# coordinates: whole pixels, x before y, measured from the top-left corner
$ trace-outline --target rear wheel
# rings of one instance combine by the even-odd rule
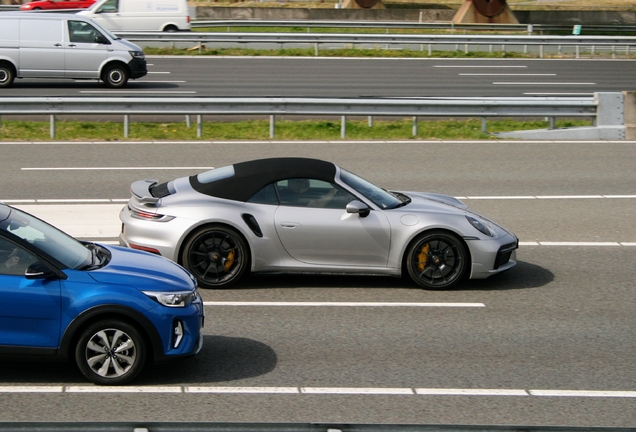
[[[411,278],[420,286],[426,289],[447,289],[456,285],[465,278],[469,269],[468,251],[462,240],[453,234],[443,231],[430,231],[420,236],[410,247],[407,253],[406,267]]]
[[[193,274],[201,288],[223,288],[236,282],[247,270],[249,261],[247,247],[243,239],[239,233],[227,227],[217,225],[203,228],[195,233],[185,242],[181,258],[182,265]]]
[[[179,29],[175,26],[173,25],[167,25],[163,30],[163,31],[168,32],[177,32],[178,30]]]
[[[107,87],[114,88],[120,88],[126,85],[128,78],[128,69],[123,65],[118,64],[109,66],[104,70],[102,78]]]
[[[114,385],[126,383],[135,378],[143,368],[146,356],[146,349],[143,338],[135,327],[123,321],[116,320],[104,320],[91,325],[83,331],[76,346],[75,356],[77,364],[82,373],[91,381],[97,384],[108,385]]]
[[[6,62],[0,62],[0,87],[9,87],[13,82],[15,78],[15,70],[11,64]]]

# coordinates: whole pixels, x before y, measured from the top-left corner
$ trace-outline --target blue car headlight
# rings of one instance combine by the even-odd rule
[[[466,215],[466,218],[468,221],[472,226],[483,234],[488,236],[492,238],[493,234],[489,228],[484,225],[481,221],[471,216]]]
[[[161,304],[168,307],[185,307],[189,305],[198,296],[196,291],[169,292],[147,291],[141,291],[146,295]]]

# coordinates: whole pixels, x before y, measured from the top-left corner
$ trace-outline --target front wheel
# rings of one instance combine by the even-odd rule
[[[202,288],[222,288],[230,285],[237,281],[247,270],[249,258],[246,244],[240,234],[232,229],[222,226],[210,226],[197,231],[185,242],[181,257],[181,261],[184,267],[190,271],[198,281],[198,285]]]
[[[75,356],[77,364],[82,373],[92,382],[103,385],[114,385],[127,383],[136,377],[143,368],[146,356],[146,349],[143,338],[136,328],[125,322],[118,320],[104,320],[90,326],[83,331],[76,347]]]
[[[406,264],[407,270],[411,278],[421,287],[427,289],[447,289],[454,286],[464,279],[469,269],[469,255],[466,247],[462,240],[453,234],[442,231],[431,231],[422,235],[412,244],[407,253]]]
[[[15,71],[13,67],[9,64],[3,61],[0,65],[0,87],[9,87],[13,82],[15,78]]]
[[[102,78],[107,87],[114,88],[120,88],[126,85],[128,78],[128,71],[126,67],[122,65],[113,65],[107,67],[103,73]]]

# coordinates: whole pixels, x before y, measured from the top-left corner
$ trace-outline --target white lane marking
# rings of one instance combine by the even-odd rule
[[[90,386],[65,386],[65,393],[114,393],[112,392],[121,393],[183,393],[183,388],[179,386],[159,386],[155,387],[151,386],[123,387],[112,388],[108,387]]]
[[[435,65],[432,67],[439,68],[503,68],[527,68],[527,66],[523,65]]]
[[[529,394],[526,390],[506,389],[455,389],[433,388],[416,388],[415,393],[419,395],[431,395],[454,396],[528,396]]]
[[[160,83],[184,83],[188,81],[183,80],[166,81],[152,80],[145,80],[144,83],[153,83],[151,84]]]
[[[493,85],[596,85],[597,83],[574,82],[493,82]]]
[[[512,73],[507,74],[505,73],[460,73],[457,75],[462,76],[490,76],[488,77],[495,76],[555,76],[558,74],[552,73],[520,73],[516,74]]]
[[[521,246],[539,246],[556,247],[560,246],[579,247],[617,247],[619,246],[632,247],[636,246],[636,242],[555,242],[533,241],[520,241],[519,244]]]
[[[525,397],[568,397],[591,398],[636,398],[636,391],[586,390],[483,389],[437,388],[406,388],[308,387],[246,387],[182,386],[127,386],[123,387],[105,386],[57,386],[0,386],[0,394],[7,393],[68,393],[101,394],[106,393],[189,394],[257,394],[336,395],[389,395],[434,396],[465,396],[508,397],[512,396]]]
[[[591,92],[589,93],[577,93],[555,92],[550,93],[546,92],[526,92],[528,93],[523,93],[524,95],[535,96],[592,96],[595,94]]]
[[[20,169],[23,171],[82,171],[105,170],[207,170],[214,169],[214,167],[186,167],[179,166],[175,167],[24,167]]]
[[[219,387],[203,386],[199,387],[195,386],[184,387],[184,393],[202,393],[206,394],[215,393],[227,393],[250,394],[296,394],[301,393],[297,387]]]
[[[565,390],[529,390],[530,395],[544,397],[601,397],[636,398],[636,391],[599,391]]]
[[[114,90],[94,91],[91,90],[87,91],[81,91],[78,93],[93,94],[135,94],[150,93],[173,94],[196,94],[196,91],[169,91],[163,90],[157,89],[159,90],[124,90],[118,91]]]
[[[413,389],[407,388],[342,388],[320,387],[301,387],[299,392],[307,394],[331,394],[364,395],[413,395]]]
[[[251,302],[229,301],[205,301],[204,306],[256,306],[277,307],[281,306],[294,307],[453,307],[476,308],[485,307],[484,303],[404,303],[396,302],[392,303],[380,302]]]

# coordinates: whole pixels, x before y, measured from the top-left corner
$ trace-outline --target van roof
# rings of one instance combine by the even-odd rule
[[[14,18],[44,19],[43,20],[59,18],[66,19],[77,19],[86,21],[88,19],[83,16],[71,13],[67,13],[33,12],[28,11],[24,12],[17,12],[9,11],[0,13],[0,18],[7,18],[5,17]]]

